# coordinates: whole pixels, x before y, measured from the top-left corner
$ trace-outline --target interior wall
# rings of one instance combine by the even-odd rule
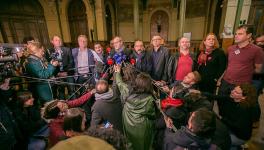
[[[150,35],[150,19],[152,15],[156,11],[161,10],[166,12],[169,16],[168,37],[168,41],[176,41],[179,37],[179,6],[173,6],[170,0],[149,0],[147,4],[146,9],[140,11],[139,29],[140,33],[140,39],[146,42],[149,42],[151,38]],[[62,33],[60,33],[57,14],[55,4],[54,2],[47,0],[39,0],[44,10],[44,14],[46,21],[48,30],[49,38],[56,34],[57,35],[63,35],[64,42],[69,43],[73,41],[70,37],[69,25],[67,17],[67,11],[70,0],[65,0],[59,1],[59,10],[62,28]],[[113,28],[118,35],[122,37],[125,42],[129,42],[134,41],[134,31],[133,8],[133,1],[127,0],[113,0],[115,1],[107,0],[112,2],[115,6],[113,12],[117,11],[116,12],[115,21],[116,23]],[[207,32],[204,28],[205,24],[210,22],[205,20],[206,18],[204,0],[187,0],[186,17],[184,28],[184,32],[192,32],[192,40],[202,40],[205,32]],[[96,24],[95,21],[93,8],[88,0],[83,0],[86,7],[89,33],[89,37],[91,40],[90,30],[95,29],[95,24],[97,28],[97,34],[98,40],[103,41],[107,40],[107,30],[105,24],[105,5],[103,0],[96,0]],[[229,24],[233,24],[234,22],[236,10],[236,4],[237,0],[225,0],[223,8],[223,14],[221,20],[220,29],[221,34],[224,25]],[[247,19],[251,0],[245,0],[241,16],[241,19]],[[219,19],[221,18],[211,18],[212,19]],[[212,26],[209,30],[212,31]],[[212,20],[211,21],[211,27],[212,25]]]
[[[121,36],[123,40],[123,41],[128,42],[133,42],[135,40],[134,37],[134,33],[135,35],[134,30],[134,26],[133,22],[120,22],[119,25],[119,36]]]

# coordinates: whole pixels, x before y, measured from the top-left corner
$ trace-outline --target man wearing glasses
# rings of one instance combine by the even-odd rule
[[[162,38],[159,36],[157,35],[152,37],[151,43],[153,47],[151,50],[152,62],[153,65],[152,68],[151,76],[154,80],[159,81],[160,81],[160,83],[164,84],[166,83],[168,79],[167,74],[167,68],[169,57],[170,57],[169,50],[165,47],[161,45]]]

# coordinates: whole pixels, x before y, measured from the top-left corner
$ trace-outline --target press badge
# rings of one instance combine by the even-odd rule
[[[238,49],[234,51],[236,55],[240,54],[240,50]]]

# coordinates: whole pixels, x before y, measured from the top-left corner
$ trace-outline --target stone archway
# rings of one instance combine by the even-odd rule
[[[161,10],[158,10],[152,14],[150,22],[150,38],[155,35],[159,35],[166,41],[168,41],[169,25],[169,17],[167,13],[165,11]]]
[[[26,0],[28,1],[20,0],[11,1],[9,0],[1,0],[0,5],[0,27],[2,35],[4,42],[9,43],[21,43],[24,37],[31,36],[37,39],[46,46],[49,45],[49,41],[47,28],[43,9],[41,5],[38,1],[34,0]]]
[[[72,43],[77,43],[77,39],[80,34],[86,35],[88,37],[89,34],[87,22],[86,8],[85,5],[82,0],[73,0],[71,1],[70,1],[68,9],[68,19]],[[88,39],[89,41],[89,38]]]

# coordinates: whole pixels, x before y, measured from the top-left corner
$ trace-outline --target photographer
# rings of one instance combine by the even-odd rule
[[[46,63],[44,57],[44,50],[42,45],[38,42],[29,42],[29,46],[28,49],[29,55],[26,60],[25,64],[26,72],[27,72],[29,76],[37,78],[46,79],[50,79],[48,78],[52,77],[59,62],[57,61],[52,60],[50,63]],[[38,80],[40,81],[36,82],[35,82],[30,85],[31,86],[32,94],[33,92],[41,104],[42,103],[52,100],[53,98],[51,87],[49,81]]]
[[[70,69],[74,68],[73,67],[73,60],[72,56],[71,51],[69,48],[65,47],[62,46],[62,42],[60,37],[56,35],[52,38],[51,42],[53,46],[53,47],[49,49],[48,48],[45,56],[48,61],[54,60],[58,60],[59,62],[59,66],[56,67],[55,76],[61,78],[63,78],[62,81],[73,83],[74,82],[74,78],[72,77],[66,77],[74,74],[74,71]],[[54,84],[56,85],[52,85],[53,94],[54,98],[63,99],[65,99],[65,87],[66,85],[58,85]],[[74,86],[70,85],[67,85],[67,86],[68,93],[72,93],[74,90]]]

